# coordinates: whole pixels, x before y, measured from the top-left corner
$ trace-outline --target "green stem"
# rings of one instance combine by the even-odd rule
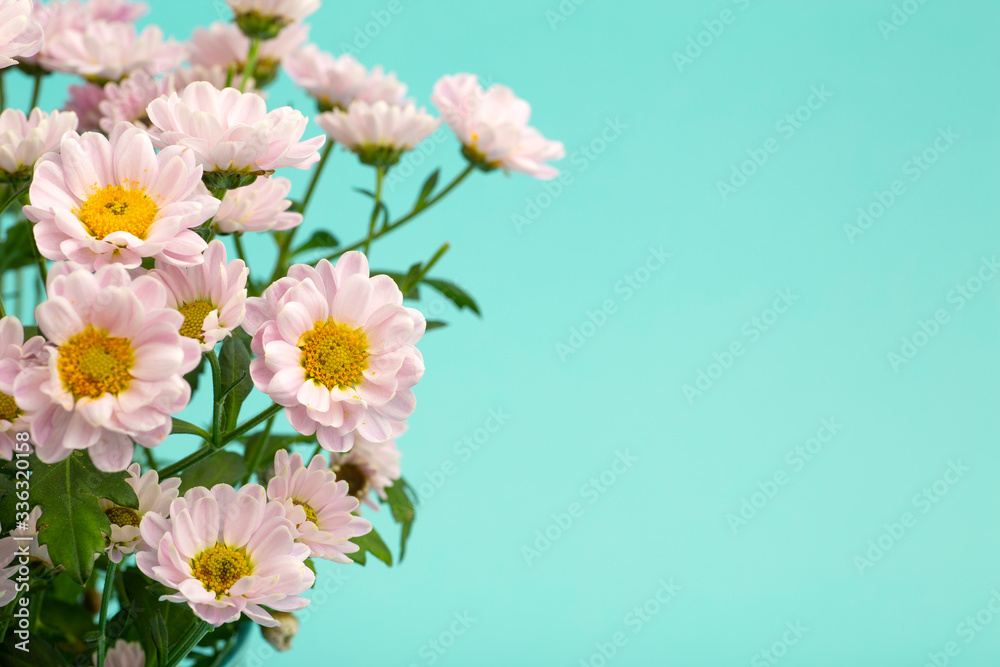
[[[306,463],[307,467],[309,463],[309,461],[310,461],[318,455],[319,455],[322,450],[322,447],[318,442],[317,445],[309,459]]]
[[[159,467],[154,457],[153,452],[151,448],[144,448],[147,461],[149,468],[155,470]]]
[[[423,268],[420,272],[417,279],[418,283],[424,276],[426,276],[433,267],[450,248],[450,243],[445,242],[441,247]]]
[[[106,628],[109,602],[113,595],[118,563],[110,561],[106,574],[99,618],[99,631],[97,655],[97,665],[103,666],[105,663],[107,648],[107,643]]]
[[[247,483],[258,467],[264,451],[266,450],[270,435],[271,430],[276,416],[272,416],[266,423],[265,430],[261,437],[261,441],[248,465],[246,474],[243,480],[243,484]]]
[[[205,354],[211,365],[213,381],[213,409],[211,443],[213,448],[217,449],[221,449],[221,426],[222,388],[221,370],[218,357],[214,349]]]
[[[160,480],[176,476],[193,465],[215,454],[218,450],[209,445],[199,450],[193,454],[159,471]]]
[[[164,667],[174,667],[184,660],[191,651],[214,626],[204,621],[201,621],[192,626],[170,654]]]
[[[39,273],[39,277],[41,278],[43,285],[47,285],[47,265],[45,260],[41,255],[37,245],[32,241],[30,244],[34,254]]]
[[[284,409],[281,405],[274,404],[235,429],[231,432],[226,434],[222,439],[223,446],[246,433]]]
[[[368,235],[364,247],[364,254],[369,255],[371,241],[375,235],[375,229],[379,213],[381,209],[381,203],[382,187],[385,171],[383,167],[380,166],[376,168],[376,180],[375,199],[369,227]]]
[[[242,80],[239,88],[240,92],[244,92],[249,81],[253,77],[257,62],[260,43],[259,39],[253,38],[250,42],[250,46],[247,64],[244,70]]]
[[[211,434],[207,431],[193,424],[177,418],[173,418],[173,424],[172,433],[179,434],[185,434],[196,435],[206,441],[206,443],[211,443]]]
[[[30,181],[12,194],[10,198],[0,206],[0,215],[3,215],[10,206],[12,204],[19,199],[21,195],[28,191],[30,185]]]
[[[323,150],[321,157],[318,163],[300,207],[300,213],[304,214],[314,192],[326,162],[336,144],[333,140],[328,140],[326,145]]]
[[[347,252],[362,248],[368,243],[385,235],[410,221],[442,199],[456,187],[475,169],[474,165],[470,165],[437,195],[431,198],[419,209],[415,209],[401,219],[386,226],[369,239],[362,240],[327,257],[327,259],[332,261]]]
[[[41,85],[43,76],[41,72],[35,73],[32,96],[29,111],[37,107],[41,89]]]

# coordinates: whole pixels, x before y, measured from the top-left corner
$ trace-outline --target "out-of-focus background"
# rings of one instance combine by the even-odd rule
[[[428,292],[418,307],[450,326],[429,333],[421,344],[427,367],[408,434],[400,440],[406,477],[422,497],[406,560],[396,567],[323,564],[293,652],[277,655],[256,636],[241,665],[507,666],[704,665],[993,665],[1000,659],[1000,504],[997,491],[1000,322],[1000,244],[996,191],[1000,137],[1000,5],[986,0],[680,1],[522,0],[494,3],[364,0],[326,3],[312,18],[311,40],[336,55],[350,48],[362,62],[395,71],[422,105],[440,75],[467,71],[509,86],[533,105],[533,125],[567,145],[561,180],[543,183],[521,175],[477,174],[432,212],[374,246],[372,267],[399,270],[430,257],[444,240],[453,247],[433,272],[466,288],[483,308],[481,320]],[[328,167],[306,225],[352,240],[363,235],[370,202],[351,188],[371,188],[372,172],[339,150]],[[387,187],[389,209],[404,212],[435,165],[449,178],[464,165],[449,134],[404,163]],[[147,18],[178,38],[229,14],[223,2],[153,0]],[[315,109],[285,76],[270,91],[269,104]],[[271,271],[272,248],[251,243],[252,267],[258,277]],[[64,88],[55,79],[42,92],[42,107],[60,107]],[[394,547],[399,534],[385,510],[373,520]],[[30,90],[23,76],[7,93],[11,104]],[[301,194],[307,175],[288,173]]]

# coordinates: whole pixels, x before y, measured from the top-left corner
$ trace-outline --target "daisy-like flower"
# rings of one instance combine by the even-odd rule
[[[169,601],[187,603],[196,615],[217,627],[236,620],[243,614],[264,627],[280,624],[263,607],[279,611],[295,611],[305,607],[309,601],[299,596],[311,587],[316,578],[304,562],[310,555],[309,546],[295,542],[297,532],[293,523],[286,517],[284,504],[267,500],[264,487],[251,483],[235,490],[230,485],[220,484],[210,489],[195,487],[171,503],[169,519],[157,514],[149,514],[140,526],[143,541],[153,548],[137,553],[137,563],[142,573],[178,592],[165,596]]]
[[[177,265],[188,266],[201,263],[206,241],[191,230],[211,218],[218,209],[218,203],[201,182],[202,171],[191,152],[175,146],[156,153],[146,133],[124,121],[115,127],[109,139],[96,133],[68,136],[62,141],[60,154],[48,153],[37,162],[29,194],[31,205],[24,207],[24,214],[35,223],[34,235],[42,256],[54,260],[70,260],[91,269],[115,262],[131,268],[139,267],[143,257],[156,257]]]
[[[42,514],[42,507],[37,505],[32,508],[25,522],[25,527],[15,527],[7,538],[0,539],[0,564],[7,549],[7,540],[17,548],[20,548],[19,557],[24,555],[23,547],[27,544],[27,553],[28,565],[39,563],[46,569],[51,569],[55,567],[50,557],[47,545],[42,545],[38,538],[39,532],[38,521]]]
[[[102,84],[111,81],[118,81],[132,72],[143,70],[153,74],[163,73],[179,65],[186,57],[185,47],[172,40],[164,40],[162,30],[156,26],[148,26],[139,33],[134,24],[114,21],[97,20],[89,23],[81,30],[66,30],[59,32],[57,40],[46,46],[47,57],[43,59],[43,65],[52,70],[79,75],[93,82]]]
[[[65,109],[76,114],[78,118],[78,131],[82,132],[89,131],[100,131],[100,122],[101,116],[100,103],[107,98],[103,86],[90,83],[68,86],[69,99],[64,104]]]
[[[146,656],[139,642],[132,642],[122,639],[118,639],[114,646],[109,649],[106,654],[104,667],[145,667],[146,663]],[[95,665],[97,657],[95,653],[93,661]]]
[[[281,64],[298,87],[305,89],[308,94],[316,100],[321,111],[336,109],[347,109],[356,99],[372,103],[379,101],[400,105],[404,103],[408,87],[397,80],[395,73],[385,74],[381,66],[376,66],[370,72],[349,53],[336,58],[321,50],[314,44],[310,44],[286,57]]]
[[[87,268],[69,263],[56,263],[48,273],[47,300],[36,308],[35,317],[48,342],[46,364],[22,370],[13,384],[16,404],[28,414],[35,453],[43,462],[54,463],[67,458],[73,450],[87,449],[96,467],[104,472],[124,471],[131,461],[135,442],[146,447],[158,446],[172,430],[172,417],[189,403],[191,389],[182,376],[197,367],[200,356],[198,343],[179,334],[184,316],[167,306],[166,288],[156,279],[146,275],[133,279],[122,265],[105,265],[92,274]]]
[[[235,15],[235,22],[248,38],[267,40],[275,38],[284,27],[304,19],[320,8],[320,0],[226,0]]]
[[[393,422],[394,437],[384,442],[373,442],[359,436],[355,437],[353,448],[346,453],[330,453],[330,470],[336,475],[337,479],[346,482],[349,488],[348,494],[363,502],[376,512],[379,508],[371,497],[372,492],[383,501],[387,499],[386,489],[401,477],[401,454],[394,440],[406,430],[406,422]]]
[[[100,118],[99,123],[101,130],[110,134],[119,122],[128,122],[143,130],[149,125],[146,109],[150,102],[175,90],[173,80],[170,75],[162,79],[157,79],[147,72],[140,70],[131,74],[119,83],[109,82],[104,88],[105,98],[99,104]]]
[[[36,107],[28,117],[18,109],[8,109],[0,113],[0,182],[7,181],[16,185],[26,183],[31,177],[35,162],[45,153],[58,149],[64,137],[74,132],[79,121],[75,113],[55,111],[49,114]]]
[[[17,583],[10,578],[19,570],[19,563],[15,562],[17,555],[17,543],[11,536],[6,538],[0,538],[0,609],[13,601],[17,595]]]
[[[369,533],[372,528],[371,522],[351,514],[359,507],[358,499],[349,495],[348,484],[338,480],[328,467],[326,459],[321,455],[315,455],[307,468],[301,454],[278,450],[274,462],[274,476],[268,481],[267,494],[269,499],[281,502],[285,505],[287,516],[293,521],[299,533],[298,541],[308,545],[313,556],[346,564],[352,562],[345,554],[357,551],[360,547],[348,540]]]
[[[440,123],[440,119],[430,116],[423,108],[417,109],[412,102],[403,106],[391,105],[381,100],[372,104],[362,101],[354,101],[346,111],[338,110],[323,113],[315,118],[316,123],[334,140],[357,154],[363,164],[386,168],[396,164],[404,152],[410,150],[433,133]]]
[[[27,431],[28,423],[14,398],[14,382],[22,370],[37,363],[46,341],[40,336],[35,336],[25,341],[23,326],[16,317],[8,316],[0,319],[0,460],[12,460],[15,449],[25,453],[24,447],[16,448],[16,434]]]
[[[125,556],[130,555],[142,547],[140,531],[141,522],[147,513],[167,514],[171,503],[178,495],[178,488],[182,480],[176,477],[165,480],[160,484],[157,470],[148,470],[140,475],[140,464],[134,463],[127,468],[129,477],[125,480],[134,491],[138,499],[138,509],[119,506],[107,499],[102,498],[98,500],[99,507],[108,517],[111,523],[111,535],[106,537],[107,543],[105,550],[110,560],[119,564]]]
[[[300,142],[309,120],[291,107],[282,107],[268,112],[263,98],[255,93],[242,93],[235,88],[217,89],[207,82],[195,82],[181,92],[154,100],[147,110],[152,125],[148,131],[156,147],[178,146],[190,149],[205,170],[210,187],[231,189],[249,184],[259,175],[265,175],[278,168],[289,167],[307,169],[319,160],[318,150],[326,139],[322,135]]]
[[[32,16],[32,0],[0,0],[0,69],[19,63],[16,58],[35,55],[41,47],[43,36],[41,25]]]
[[[516,97],[509,87],[494,85],[484,92],[476,76],[471,74],[460,74],[452,76],[444,76],[435,85],[432,100],[442,113],[442,117],[455,133],[463,145],[463,156],[485,172],[499,168],[524,173],[539,179],[548,180],[557,176],[559,171],[546,162],[566,156],[562,142],[546,140],[537,129],[529,126],[530,106],[526,101]]]
[[[254,385],[283,407],[293,429],[307,436],[315,433],[321,446],[330,451],[346,451],[352,447],[355,433],[367,439],[381,442],[393,437],[392,420],[400,421],[411,415],[416,404],[412,389],[425,371],[422,356],[415,346],[427,327],[422,313],[402,305],[403,296],[394,281],[386,275],[370,276],[367,258],[360,252],[344,253],[335,266],[323,259],[316,266],[292,265],[286,277],[269,286],[262,297],[248,299],[244,329],[253,336],[252,349],[256,357],[249,368]]]
[[[230,335],[232,331],[242,323],[245,313],[247,294],[246,287],[249,271],[242,259],[227,262],[226,246],[219,240],[212,240],[204,254],[204,263],[193,267],[183,268],[170,265],[157,260],[156,267],[150,274],[166,286],[168,294],[168,307],[181,313],[184,319],[180,331],[181,335],[196,340],[204,352],[214,349],[217,343]]]
[[[251,185],[227,191],[212,224],[218,232],[227,234],[243,232],[286,230],[298,226],[303,220],[302,214],[288,210],[292,205],[292,201],[287,198],[292,186],[291,180],[279,177],[257,178]]]
[[[209,68],[219,68],[223,71],[228,71],[231,67],[235,70],[234,81],[239,82],[246,67],[250,48],[250,41],[239,28],[231,23],[214,22],[207,28],[196,28],[192,34],[189,60],[194,65]],[[308,37],[309,28],[306,24],[296,23],[286,27],[274,38],[261,43],[254,71],[254,78],[258,86],[265,86],[276,78],[283,59],[298,50]]]

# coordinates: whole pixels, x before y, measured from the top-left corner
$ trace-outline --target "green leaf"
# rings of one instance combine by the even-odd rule
[[[221,379],[221,384],[224,391],[229,391],[223,404],[224,413],[226,417],[225,426],[227,431],[234,429],[238,423],[239,412],[243,403],[254,387],[249,373],[250,357],[248,342],[245,340],[246,334],[239,329],[224,341],[219,358]]]
[[[199,486],[210,488],[216,484],[223,483],[233,485],[243,478],[247,471],[243,456],[234,452],[222,451],[214,454],[210,457],[199,462],[184,471],[179,491],[181,495],[191,488]]]
[[[11,227],[8,232],[6,237],[0,245],[0,275],[4,272],[33,264],[35,260],[32,248],[35,244],[31,224],[27,221],[21,221]]]
[[[436,279],[424,278],[423,282],[433,287],[460,308],[468,308],[481,317],[481,313],[477,305],[470,295],[453,283],[449,281]]]
[[[379,201],[374,192],[361,188],[355,187],[354,190],[370,198],[376,202],[376,216],[381,213],[382,217],[381,227],[384,228],[388,226],[390,222],[390,216],[389,211],[384,201]]]
[[[417,211],[421,210],[425,207],[425,203],[435,188],[440,174],[440,169],[436,169],[425,181],[422,188],[413,210]]]
[[[388,566],[392,566],[392,556],[390,550],[374,528],[370,532],[363,536],[352,538],[351,541],[360,546],[359,550],[353,553],[347,554],[352,560],[362,565],[366,565],[366,553],[370,553],[383,562]]]
[[[259,461],[258,470],[248,472],[257,472],[261,469],[265,469],[272,464],[275,455],[279,449],[288,449],[294,443],[314,441],[316,437],[312,436],[271,434],[268,439],[265,450],[258,454],[258,449],[265,445],[263,438],[264,432],[260,431],[245,440],[245,449],[244,460],[249,463],[255,460]]]
[[[62,640],[72,643],[82,642],[87,634],[97,630],[93,615],[86,611],[81,605],[59,600],[48,594],[44,599],[42,605],[42,617],[46,626],[57,631]]]
[[[435,329],[442,328],[448,325],[446,322],[438,320],[426,320],[426,330],[429,331]]]
[[[39,524],[39,543],[48,546],[49,554],[54,564],[63,566],[72,580],[81,585],[86,581],[94,567],[94,555],[102,552],[105,544],[103,533],[110,533],[110,522],[98,505],[98,499],[105,498],[121,506],[137,508],[137,498],[131,487],[125,482],[126,472],[106,473],[97,470],[85,451],[75,451],[66,459],[56,464],[44,464],[35,457],[31,457],[31,488],[32,502],[42,506],[43,511]]]
[[[411,299],[419,299],[419,293],[417,285],[408,280],[409,275],[413,270],[412,266],[410,271],[406,274],[384,271],[372,271],[372,275],[378,275],[380,274],[390,276],[403,293],[404,298]]]
[[[135,568],[131,568],[123,573],[125,588],[134,609],[133,613],[140,640],[146,655],[146,667],[165,664],[170,647],[181,640],[192,626],[201,621],[193,614],[188,605],[159,600],[160,596],[169,592],[165,587],[149,579]]]
[[[326,249],[332,249],[339,246],[339,242],[333,234],[325,230],[319,230],[313,233],[311,238],[292,252],[293,257],[309,250],[321,248]]]
[[[413,489],[401,478],[394,482],[392,486],[385,488],[387,499],[382,503],[389,504],[394,520],[401,525],[401,539],[399,560],[401,563],[405,556],[406,546],[415,517],[414,497]]]
[[[34,635],[30,636],[29,651],[25,652],[16,648],[15,644],[21,641],[13,632],[8,631],[6,641],[0,648],[0,666],[5,667],[65,667],[66,663],[60,652],[40,638]]]

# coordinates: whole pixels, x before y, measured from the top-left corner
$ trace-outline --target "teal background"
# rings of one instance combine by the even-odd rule
[[[358,56],[396,71],[423,105],[439,75],[467,70],[511,87],[534,106],[533,125],[567,145],[561,193],[523,175],[477,174],[431,213],[375,245],[373,267],[398,270],[430,257],[444,240],[453,247],[433,273],[468,288],[483,308],[481,320],[426,293],[419,307],[452,325],[428,334],[421,344],[427,366],[409,432],[401,440],[406,478],[425,491],[406,560],[399,568],[320,565],[321,580],[292,652],[278,656],[256,636],[242,665],[589,665],[986,666],[1000,661],[997,388],[1000,281],[985,281],[971,300],[958,293],[998,251],[995,203],[1000,5],[986,0],[655,2],[589,0],[555,23],[559,0],[512,0],[503,3],[397,0],[401,9]],[[328,165],[306,229],[328,228],[346,242],[361,237],[369,208],[352,187],[370,187],[372,174],[340,151]],[[327,2],[313,19],[312,39],[337,54],[389,1]],[[217,2],[155,1],[149,18],[179,38],[227,13]],[[412,176],[389,188],[389,209],[403,214],[434,164],[449,178],[463,167],[450,136]],[[717,184],[766,145],[778,150],[724,200]],[[845,228],[898,179],[896,200],[862,235]],[[948,127],[959,138],[915,181],[912,162]],[[807,103],[813,87],[833,93],[793,134],[778,122]],[[892,359],[935,313],[944,322],[907,363]],[[706,27],[725,28],[687,65],[674,60]],[[270,103],[313,107],[284,77],[270,92]],[[270,272],[271,247],[262,242],[252,250],[255,275]],[[768,312],[780,289],[796,299],[774,322]],[[881,29],[903,3],[916,11],[896,30]],[[828,439],[807,461],[794,451],[819,433]],[[671,254],[664,266],[646,273],[652,247]],[[396,530],[384,510],[375,524],[395,544]],[[668,603],[655,602],[662,581],[680,588]],[[605,472],[626,452],[637,461],[619,474]],[[42,105],[60,105],[64,94],[50,83]],[[491,410],[510,417],[484,438]],[[822,420],[842,425],[831,440]],[[478,452],[461,443],[479,437]]]

